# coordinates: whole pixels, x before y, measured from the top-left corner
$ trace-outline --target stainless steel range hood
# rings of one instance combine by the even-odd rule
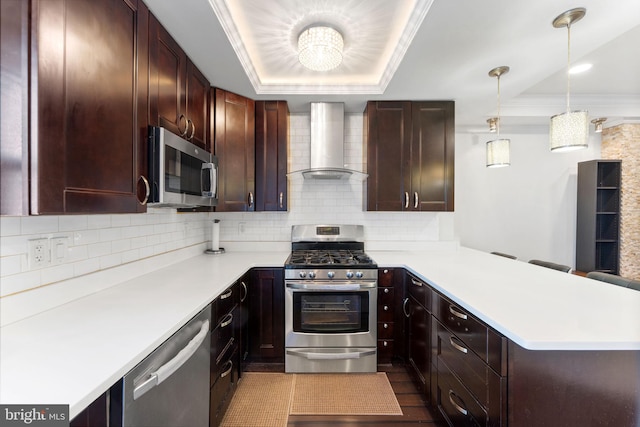
[[[310,165],[309,169],[292,172],[292,174],[301,173],[305,179],[348,179],[352,176],[362,180],[368,176],[364,173],[346,168],[344,162],[344,103],[311,103]]]

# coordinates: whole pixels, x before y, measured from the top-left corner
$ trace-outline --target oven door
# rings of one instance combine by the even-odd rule
[[[342,284],[338,283],[324,284],[286,281],[285,308],[285,347],[337,348],[352,347],[376,347],[377,297],[377,286],[375,281],[355,284],[348,283]]]

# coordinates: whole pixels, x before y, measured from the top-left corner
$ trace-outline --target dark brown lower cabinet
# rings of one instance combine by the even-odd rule
[[[108,396],[109,392],[107,391],[99,397],[80,413],[70,421],[70,427],[91,427],[108,426],[108,407]]]
[[[249,358],[252,362],[271,363],[284,363],[284,273],[282,268],[257,268],[252,270],[248,296],[249,304],[249,329],[248,334]]]

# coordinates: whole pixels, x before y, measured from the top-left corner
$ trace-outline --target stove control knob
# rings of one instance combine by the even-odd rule
[[[310,279],[314,279],[316,276],[315,272],[312,271],[308,273],[309,280]]]
[[[352,279],[354,277],[354,273],[350,271],[349,270],[346,274],[346,278],[348,279]]]
[[[305,278],[306,276],[306,272],[302,271],[299,272],[299,277],[301,278]]]
[[[355,273],[356,278],[361,279],[363,277],[363,273],[360,271],[359,271]]]
[[[335,272],[331,271],[327,272],[327,275],[329,279],[333,279],[335,276]]]

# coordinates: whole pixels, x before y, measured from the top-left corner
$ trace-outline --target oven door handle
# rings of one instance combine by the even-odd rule
[[[287,350],[287,354],[291,355],[296,356],[304,357],[310,360],[336,360],[357,359],[366,356],[375,355],[377,350],[373,349],[374,350],[359,351],[340,353],[324,353],[301,350]]]
[[[377,286],[375,281],[371,281],[369,282],[365,282],[349,284],[336,284],[332,283],[324,284],[318,284],[295,282],[287,282],[286,287],[290,289],[304,290],[323,291],[351,291],[355,290],[375,288]]]

